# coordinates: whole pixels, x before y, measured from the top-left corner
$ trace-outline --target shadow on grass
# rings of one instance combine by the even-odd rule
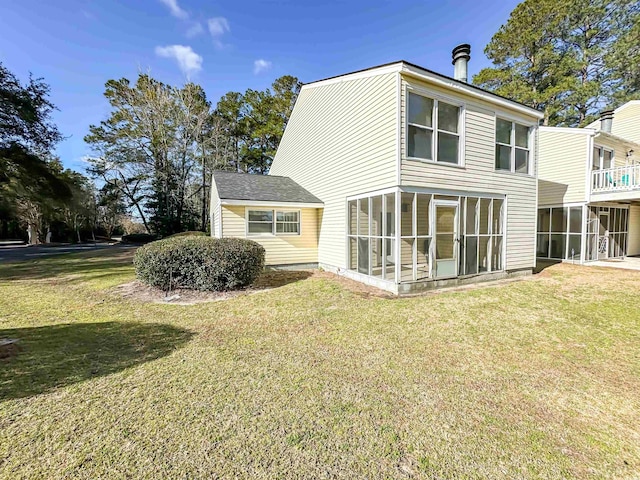
[[[135,248],[118,247],[114,248],[87,251],[79,253],[64,254],[35,260],[28,260],[0,265],[0,280],[28,280],[52,278],[67,276],[77,276],[83,280],[87,280],[109,276],[119,275],[132,268],[132,261]]]
[[[558,264],[563,262],[559,260],[548,259],[540,260],[542,259],[537,259],[536,265],[533,271],[534,274],[538,274],[545,270],[545,269]]]
[[[190,340],[193,334],[186,330],[163,324],[128,323],[122,322],[105,322],[84,324],[68,324],[0,330],[0,338],[16,338],[20,340],[12,354],[6,358],[0,358],[0,400],[21,398],[48,392],[54,389],[117,372],[167,355]]]

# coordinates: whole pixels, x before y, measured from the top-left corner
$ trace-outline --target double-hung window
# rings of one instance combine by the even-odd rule
[[[460,107],[408,91],[407,99],[407,157],[452,164],[460,164]]]
[[[604,169],[608,169],[613,167],[613,151],[604,148],[600,146],[595,146],[593,151],[592,168],[594,170]]]
[[[300,234],[300,224],[299,211],[276,211],[276,234]]]
[[[289,211],[287,210],[247,210],[247,233],[250,235],[300,235],[300,211],[296,210]]]
[[[530,174],[530,127],[499,118],[496,119],[495,156],[495,166],[496,170],[502,170],[520,173]]]

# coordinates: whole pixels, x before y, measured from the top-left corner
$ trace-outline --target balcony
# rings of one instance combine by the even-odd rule
[[[607,169],[595,170],[591,172],[591,194],[610,194],[617,193],[616,197],[620,198],[620,194],[624,195],[625,192],[629,192],[640,193],[640,165],[631,165],[611,168]]]

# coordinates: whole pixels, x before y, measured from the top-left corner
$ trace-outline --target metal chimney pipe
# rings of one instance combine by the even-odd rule
[[[601,124],[600,130],[603,132],[610,133],[612,132],[612,124],[614,116],[614,110],[605,110],[601,112],[600,120]]]
[[[460,81],[467,83],[468,81],[468,75],[467,71],[468,63],[471,57],[470,56],[471,46],[468,44],[461,44],[453,49],[452,54],[452,63],[454,66],[454,79]]]

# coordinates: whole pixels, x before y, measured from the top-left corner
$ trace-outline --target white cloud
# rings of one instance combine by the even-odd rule
[[[264,72],[270,69],[272,65],[272,62],[263,59],[259,59],[254,61],[254,74],[258,74],[262,72]]]
[[[215,17],[208,20],[208,28],[210,33],[214,38],[219,37],[230,30],[229,24],[228,20],[224,17]]]
[[[178,4],[178,0],[160,0],[164,5],[168,7],[172,15],[177,18],[182,19],[187,19],[189,15],[186,11],[181,8]]]
[[[202,24],[200,22],[196,22],[189,27],[186,32],[186,37],[191,38],[197,36],[203,33],[204,31]]]
[[[156,55],[166,58],[173,58],[178,64],[181,71],[188,77],[192,74],[199,72],[202,68],[203,58],[192,50],[191,46],[175,45],[171,45],[163,47],[159,46],[155,48]]]

